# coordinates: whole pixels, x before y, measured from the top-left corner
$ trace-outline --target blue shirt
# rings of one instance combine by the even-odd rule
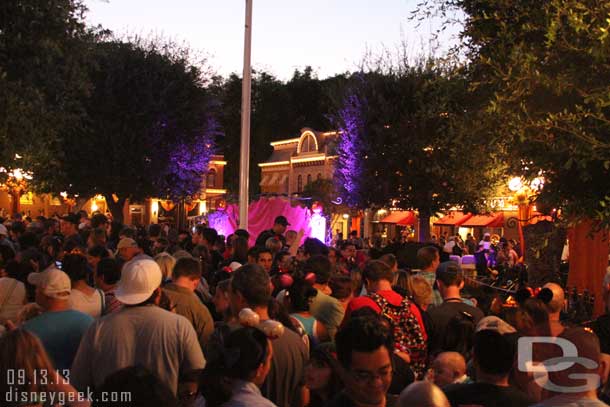
[[[240,380],[235,380],[232,389],[232,396],[230,400],[222,405],[222,407],[278,407],[269,400],[263,397],[259,388],[254,383]]]
[[[75,310],[65,310],[67,311],[46,312],[24,323],[22,327],[37,336],[41,341],[46,351],[54,363],[55,368],[60,371],[66,369],[70,369],[74,358],[78,349],[82,336],[94,320],[91,316]]]

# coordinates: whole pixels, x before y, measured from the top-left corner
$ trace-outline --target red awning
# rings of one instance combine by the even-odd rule
[[[485,215],[475,215],[470,218],[464,222],[461,226],[464,227],[487,227],[494,228],[503,227],[504,220],[504,216],[502,212]]]
[[[411,225],[415,223],[415,214],[411,211],[393,211],[386,217],[379,222],[382,223],[391,223],[400,225],[404,226],[407,225]]]
[[[434,223],[435,226],[459,226],[468,220],[474,215],[470,213],[463,214],[465,213],[458,211],[452,211],[447,215],[443,217]]]

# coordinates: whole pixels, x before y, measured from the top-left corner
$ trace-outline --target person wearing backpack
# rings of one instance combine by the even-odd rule
[[[370,308],[382,316],[389,323],[393,336],[395,353],[410,364],[411,368],[418,379],[422,378],[426,369],[427,355],[427,333],[425,329],[421,313],[415,303],[395,292],[392,288],[393,274],[391,269],[384,262],[373,260],[367,263],[363,272],[363,278],[365,282],[368,295],[355,298],[348,303],[344,325],[355,310],[366,307]]]

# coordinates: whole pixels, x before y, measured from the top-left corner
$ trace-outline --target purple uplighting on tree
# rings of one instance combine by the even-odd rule
[[[363,161],[366,149],[363,143],[364,122],[363,118],[363,114],[366,102],[355,93],[350,93],[345,99],[343,108],[339,111],[335,121],[337,126],[342,133],[342,135],[337,146],[337,151],[338,157],[335,172],[335,182],[338,190],[344,198],[344,203],[351,206],[358,206],[362,204],[362,195],[361,186],[359,182],[363,171]]]
[[[191,143],[179,142],[170,153],[169,161],[167,165],[166,174],[162,188],[166,193],[168,198],[180,198],[195,197],[201,192],[203,177],[207,173],[210,160],[215,151],[214,140],[218,133],[219,127],[214,118],[208,118],[205,125],[201,130],[201,135],[195,138]]]

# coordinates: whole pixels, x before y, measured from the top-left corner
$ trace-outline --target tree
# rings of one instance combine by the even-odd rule
[[[475,132],[461,132],[458,124],[467,114],[466,83],[460,70],[434,61],[423,61],[413,66],[394,67],[387,71],[379,70],[360,74],[354,77],[353,87],[337,117],[338,127],[344,132],[338,147],[339,156],[335,176],[347,202],[360,208],[373,207],[393,207],[418,210],[420,219],[420,241],[429,239],[429,220],[431,216],[455,206],[474,211],[485,208],[485,199],[489,197],[501,179],[502,165],[496,158],[497,153]]]
[[[476,97],[480,97],[487,112],[481,116],[489,128],[495,129],[495,140],[510,145],[513,169],[530,177],[544,175],[545,183],[538,198],[539,206],[562,209],[568,219],[594,218],[603,227],[610,223],[609,198],[610,182],[610,31],[610,5],[607,1],[591,0],[553,0],[508,2],[504,1],[460,0],[426,2],[428,6],[443,10],[459,8],[465,12],[463,36]]]
[[[87,101],[87,130],[80,134],[65,138],[62,148],[65,158],[61,166],[62,172],[52,179],[55,192],[64,190],[73,195],[87,195],[100,194],[104,196],[115,218],[122,220],[122,209],[126,199],[139,200],[149,197],[156,197],[178,200],[198,197],[210,158],[214,150],[214,140],[219,131],[214,116],[216,105],[205,88],[206,78],[201,69],[190,63],[188,51],[169,44],[161,45],[139,41],[123,42],[113,39],[94,44],[92,55],[94,62],[90,73],[94,86],[91,96]]]
[[[29,184],[38,189],[47,189],[47,177],[58,172],[63,157],[60,146],[62,139],[78,133],[82,130],[86,116],[83,101],[87,96],[91,86],[87,73],[87,41],[97,34],[86,29],[83,18],[86,8],[80,0],[53,0],[49,1],[23,0],[4,0],[0,5],[0,164],[9,170],[14,167],[16,157],[21,157],[17,165],[34,173],[34,177]]]

